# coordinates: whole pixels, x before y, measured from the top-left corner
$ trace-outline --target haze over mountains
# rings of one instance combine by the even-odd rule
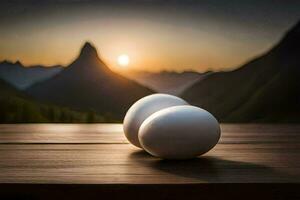
[[[212,74],[208,76],[202,81],[196,83],[185,91],[181,96],[191,103],[204,108],[211,112],[222,122],[300,122],[300,29],[300,21],[284,36],[282,40],[269,51],[263,55],[252,60],[236,70],[229,72],[221,72]]]
[[[193,71],[176,72],[170,71],[153,72],[139,71],[129,71],[128,73],[124,72],[122,74],[126,77],[135,81],[157,92],[166,93],[176,95],[178,95],[184,91],[188,87],[198,80],[203,79],[208,73],[200,73]],[[7,60],[0,62],[0,78],[6,81],[18,89],[23,90],[28,88],[36,83],[46,80],[54,76],[62,71],[64,67],[59,65],[53,66],[45,66],[41,65],[29,66],[25,66],[19,61],[16,62],[6,61]]]
[[[14,63],[9,61],[4,61],[0,62],[0,78],[6,81],[14,86],[19,89],[23,90],[40,81],[46,80],[46,79],[50,78],[60,72],[63,68],[63,67],[58,65],[54,66],[49,66],[47,67],[39,65],[31,66],[27,66],[25,67],[22,63],[18,61]]]
[[[154,92],[111,71],[99,57],[96,50],[90,43],[86,43],[83,47],[78,58],[73,63],[66,67],[59,66],[47,67],[39,65],[35,66],[24,66],[20,61],[14,62],[4,61],[0,63],[0,82],[1,106],[0,110],[3,117],[0,121],[7,123],[14,122],[99,122],[120,121],[128,107],[136,100],[145,95]],[[199,78],[201,74],[194,72],[174,73],[176,72],[149,73],[135,72],[136,77],[147,77],[145,81],[145,86],[157,83],[156,89],[161,92],[174,93],[180,90]]]
[[[92,44],[87,42],[82,48],[78,57],[71,64],[58,74],[51,78],[42,82],[36,84],[26,90],[28,94],[41,101],[53,103],[60,105],[67,106],[71,108],[83,110],[88,110],[96,112],[106,116],[110,116],[115,119],[122,119],[129,107],[137,100],[142,97],[153,93],[153,91],[110,70],[106,65],[99,57],[96,49]]]
[[[230,72],[218,72],[202,74],[191,72],[176,73],[170,72],[153,73],[137,72],[126,76],[137,81],[133,81],[110,70],[98,55],[96,48],[90,43],[85,43],[76,59],[68,66],[64,68],[57,66],[52,69],[41,66],[30,68],[25,67],[19,62],[14,63],[6,61],[0,63],[0,104],[1,122],[104,122],[120,121],[131,104],[140,98],[156,91],[179,95],[192,104],[199,106],[211,112],[222,122],[290,122],[300,122],[300,36],[300,21],[273,48],[264,54],[248,62],[244,65]]]
[[[179,95],[187,88],[197,81],[198,81],[202,80],[205,76],[209,74],[210,73],[203,73],[203,74],[193,71],[176,72],[168,71],[155,72],[135,71],[127,73],[126,76],[156,91],[161,93],[165,93],[175,95]]]

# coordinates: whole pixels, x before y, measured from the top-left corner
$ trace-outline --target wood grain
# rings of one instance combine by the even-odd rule
[[[300,126],[296,125],[222,125],[222,136],[219,144],[207,154],[196,159],[183,161],[166,161],[151,156],[128,143],[122,132],[122,126],[118,124],[67,125],[61,124],[33,124],[29,125],[21,124],[17,125],[0,125],[0,183],[10,183],[79,184],[192,184],[215,183],[300,183]]]

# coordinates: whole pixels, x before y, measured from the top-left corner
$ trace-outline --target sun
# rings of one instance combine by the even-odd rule
[[[128,65],[130,61],[129,56],[125,54],[123,54],[117,57],[119,58],[117,59],[118,63],[120,66],[124,67],[128,66]]]

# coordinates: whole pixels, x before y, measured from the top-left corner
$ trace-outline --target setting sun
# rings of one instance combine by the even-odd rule
[[[118,64],[123,67],[129,66],[128,65],[130,60],[128,56],[129,55],[124,54],[122,56],[121,54],[118,58]]]

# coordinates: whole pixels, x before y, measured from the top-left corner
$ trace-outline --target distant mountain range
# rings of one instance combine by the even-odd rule
[[[137,71],[131,71],[128,73],[124,73],[123,75],[128,78],[133,80],[157,92],[171,94],[176,95],[180,95],[186,88],[190,86],[197,81],[202,79],[210,73],[200,73],[193,71],[176,72],[170,71],[153,72]],[[36,83],[44,81],[54,76],[62,71],[64,67],[59,65],[51,66],[36,65],[32,66],[25,66],[19,61],[16,62],[6,61],[7,60],[0,62],[0,78],[8,82],[8,83],[21,90],[25,90]]]
[[[121,120],[130,106],[137,100],[142,97],[153,93],[153,91],[110,70],[103,61],[99,57],[96,49],[92,44],[87,42],[82,48],[78,57],[68,66],[59,73],[49,79],[34,85],[27,89],[26,92],[31,96],[40,101],[52,103],[63,106],[67,106],[71,108],[86,111],[91,111],[99,113],[102,115]]]
[[[0,79],[3,79],[17,88],[23,90],[38,82],[48,79],[60,72],[63,68],[63,67],[58,65],[54,66],[51,66],[47,67],[39,65],[31,66],[25,66],[20,62],[18,61],[14,63],[9,61],[4,61],[0,62]]]
[[[196,83],[187,89],[181,96],[191,103],[204,108],[211,112],[222,122],[300,122],[300,22],[290,30],[277,45],[265,54],[254,59],[242,66],[236,70],[229,72],[221,72],[208,75],[205,79]]]
[[[85,43],[76,59],[68,67],[55,66],[51,68],[46,68],[42,66],[25,67],[19,62],[14,63],[6,61],[0,62],[0,122],[4,123],[21,122],[106,122],[121,121],[130,105],[140,98],[156,91],[179,95],[192,104],[199,106],[211,112],[222,122],[271,122],[286,122],[291,123],[300,121],[300,21],[269,51],[233,71],[227,72],[218,72],[201,74],[194,72],[185,72],[181,73],[171,72],[152,73],[144,72],[135,72],[131,74],[126,74],[130,79],[111,71],[98,55],[96,48],[90,43]]]
[[[203,74],[196,72],[192,71],[176,72],[169,71],[155,72],[135,71],[131,71],[128,73],[124,75],[156,91],[161,93],[165,93],[175,95],[180,95],[186,88],[190,86],[197,81],[198,81],[202,80],[205,76],[209,74],[210,73],[203,73]]]

